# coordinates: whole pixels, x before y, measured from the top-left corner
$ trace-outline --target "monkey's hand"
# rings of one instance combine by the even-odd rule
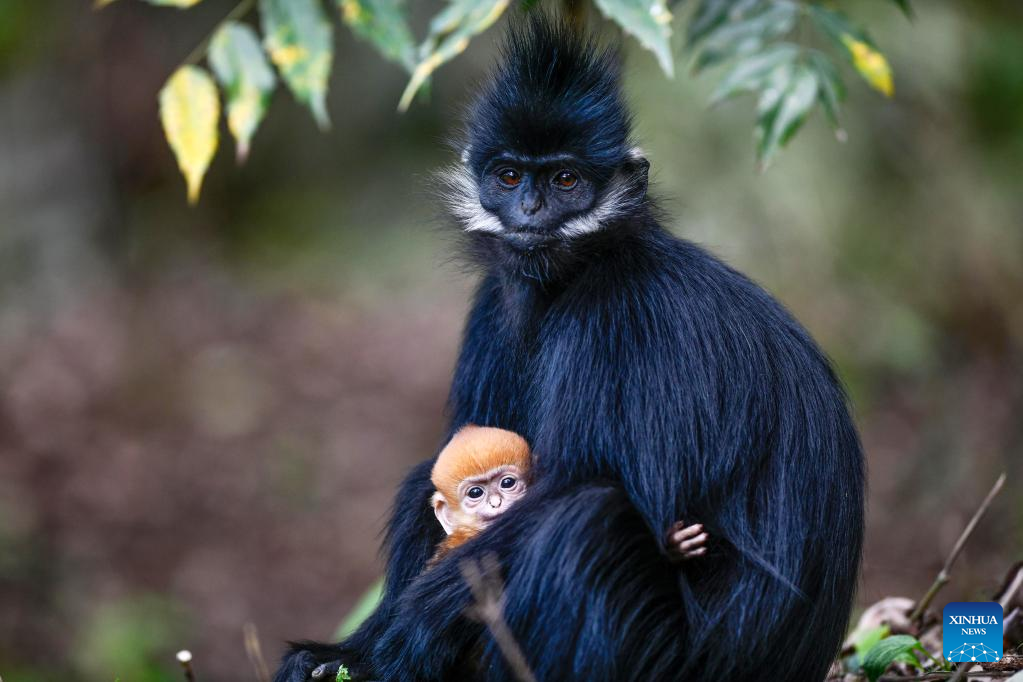
[[[298,642],[292,644],[274,678],[274,682],[334,682],[342,662],[341,658],[349,659],[346,664],[351,680],[356,681],[366,680],[372,677],[361,670],[361,666],[353,665],[352,661],[358,659],[353,652],[346,650],[344,646],[311,642]]]
[[[706,544],[709,537],[701,524],[686,525],[684,521],[679,521],[670,528],[668,533],[667,546],[669,555],[673,560],[683,561],[704,555],[707,549]]]

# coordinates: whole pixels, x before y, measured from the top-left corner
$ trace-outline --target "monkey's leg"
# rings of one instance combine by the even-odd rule
[[[379,607],[352,636],[338,644],[324,644],[313,642],[295,642],[285,655],[274,679],[275,682],[304,682],[311,679],[332,681],[338,668],[342,664],[348,668],[355,680],[377,679],[369,660],[373,647],[390,622],[396,602],[404,590],[423,569],[443,534],[428,503],[434,488],[430,481],[431,459],[416,466],[407,477],[397,493],[385,543],[387,564],[383,598]],[[319,673],[320,677],[311,677],[314,671]]]
[[[568,492],[553,501],[506,568],[504,616],[538,680],[676,680],[682,663],[682,646],[687,628],[676,574],[665,559],[659,543],[621,489],[614,485],[590,485]],[[510,682],[516,679],[491,641],[483,665],[491,672],[486,680]]]
[[[590,484],[570,491],[524,500],[471,542],[458,548],[416,580],[401,597],[400,605],[374,653],[374,667],[382,679],[390,681],[465,680],[461,673],[482,636],[484,655],[478,666],[480,680],[515,681],[489,632],[464,616],[473,599],[461,574],[460,563],[492,554],[497,557],[505,578],[504,617],[540,682],[579,679],[651,680],[674,679],[685,629],[677,578],[645,523],[618,487]]]

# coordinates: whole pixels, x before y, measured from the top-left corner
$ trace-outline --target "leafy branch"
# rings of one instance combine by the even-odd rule
[[[235,141],[238,161],[243,163],[279,80],[310,110],[321,130],[331,126],[325,98],[334,57],[334,25],[328,5],[357,37],[372,44],[383,57],[409,72],[408,84],[397,99],[399,111],[406,111],[437,69],[463,52],[474,37],[487,30],[504,14],[513,0],[448,0],[429,22],[425,38],[417,45],[405,0],[242,0],[181,63],[160,92],[161,118],[166,136],[186,180],[189,202],[197,202],[203,178],[217,150],[221,92],[230,132]],[[847,91],[834,55],[846,63],[874,89],[888,97],[895,91],[891,65],[865,29],[837,8],[812,0],[693,0],[684,34],[684,57],[695,74],[714,68],[719,81],[711,100],[715,104],[744,93],[756,97],[755,140],[758,167],[764,170],[818,106],[842,141],[845,137],[838,115]],[[668,0],[591,0],[598,10],[653,54],[667,78],[674,77],[677,50],[672,43],[674,18]],[[144,0],[151,4],[188,9],[202,0]],[[539,11],[539,0],[518,0],[523,11]],[[886,0],[905,14],[910,16],[909,0]],[[572,16],[578,18],[587,0],[572,0]],[[255,8],[259,30],[242,20]],[[115,0],[96,0],[98,8]],[[212,74],[200,64],[205,59]]]

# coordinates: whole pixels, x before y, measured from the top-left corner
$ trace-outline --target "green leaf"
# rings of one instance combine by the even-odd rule
[[[907,18],[913,18],[913,11],[911,6],[909,0],[892,0],[899,8]]]
[[[686,39],[687,45],[692,48],[711,32],[727,20],[729,16],[739,17],[762,0],[703,0],[697,7],[688,25]]]
[[[880,641],[890,635],[890,628],[886,625],[882,625],[863,631],[857,630],[852,634],[854,651],[845,661],[848,670],[857,671],[862,668],[862,660],[866,653],[876,645]]]
[[[711,97],[712,105],[741,93],[760,92],[773,70],[788,64],[792,64],[799,56],[800,50],[797,46],[787,43],[780,43],[761,52],[740,58],[723,76]]]
[[[419,49],[419,59],[399,103],[399,111],[406,111],[417,92],[436,69],[465,50],[471,38],[485,30],[497,20],[508,6],[510,0],[451,0],[446,8],[436,15],[430,22],[428,36]]]
[[[819,85],[818,99],[832,127],[839,131],[838,110],[846,94],[844,84],[835,66],[827,56],[820,52],[812,51],[807,56],[807,63],[815,72]]]
[[[816,4],[807,5],[809,15],[817,26],[840,47],[844,47],[843,40],[845,36],[851,36],[857,40],[871,42],[869,36],[860,27],[853,23],[844,13]]]
[[[319,0],[260,0],[259,5],[265,48],[295,97],[309,107],[321,129],[329,127],[330,123],[326,107],[326,95],[333,54],[333,28]]]
[[[383,593],[383,580],[379,579],[368,588],[342,622],[335,633],[335,639],[340,640],[346,638],[357,630],[361,625],[375,610],[381,601]]]
[[[694,65],[694,70],[698,71],[736,56],[758,52],[765,43],[792,30],[798,15],[799,7],[796,3],[785,0],[774,0],[754,6],[750,12],[740,15],[734,12],[730,12],[727,20],[706,35],[701,42],[701,49]]]
[[[415,43],[405,15],[405,6],[401,0],[338,0],[344,22],[360,37],[372,43],[383,56],[403,66],[410,71],[415,67]]]
[[[791,66],[775,69],[768,80],[758,103],[758,117],[756,129],[758,140],[757,150],[758,162],[761,168],[766,168],[776,151],[785,145],[802,124],[815,103],[818,91],[818,83],[814,72],[805,65],[797,64]]]
[[[341,665],[337,673],[336,678],[336,682],[349,682],[353,679],[345,665]]]
[[[196,66],[184,66],[175,71],[161,90],[159,96],[161,121],[168,141],[177,159],[179,167],[186,180],[189,203],[194,204],[198,199],[203,178],[216,151],[218,140],[219,100],[216,87],[212,79],[206,71]]]
[[[259,42],[258,36],[250,26],[236,22],[227,22],[212,37],[208,54],[208,59],[215,75],[227,95],[227,111],[228,127],[236,141],[237,155],[240,162],[247,158],[251,140],[265,114],[272,93],[276,85],[276,79]]]
[[[865,656],[875,646],[882,640],[890,635],[890,627],[887,625],[882,625],[869,629],[859,633],[856,637],[853,643],[854,648],[857,654],[861,657]]]
[[[919,641],[914,637],[907,635],[897,635],[880,640],[865,656],[863,662],[864,673],[870,682],[875,682],[887,669],[893,662],[903,662],[918,666],[920,661],[912,654],[916,650],[923,650]]]
[[[634,36],[647,49],[654,53],[662,69],[670,79],[674,75],[674,63],[670,44],[672,15],[663,0],[595,0],[596,4],[605,15],[617,23],[628,33]]]

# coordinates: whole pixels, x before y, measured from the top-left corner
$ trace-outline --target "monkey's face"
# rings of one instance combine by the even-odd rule
[[[529,248],[556,239],[559,230],[572,220],[591,212],[604,183],[580,169],[581,164],[572,155],[559,155],[545,158],[505,155],[498,155],[485,166],[480,181],[480,205],[499,219],[503,228],[501,236],[514,247]]]
[[[450,534],[457,528],[470,528],[483,529],[495,518],[503,513],[525,494],[527,485],[523,473],[516,465],[505,465],[476,476],[467,477],[457,486],[457,503],[452,506],[442,493],[436,492],[432,501],[435,513],[446,532]]]
[[[480,476],[467,478],[459,486],[460,507],[464,514],[474,517],[485,524],[506,510],[525,493],[526,487],[523,477],[518,467],[513,465],[505,465]]]

